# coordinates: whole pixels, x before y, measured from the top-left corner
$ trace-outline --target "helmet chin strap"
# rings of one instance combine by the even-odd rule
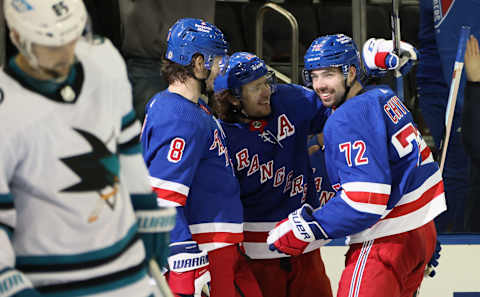
[[[51,77],[55,80],[60,82],[64,80],[66,76],[63,76],[59,73],[57,71],[46,68],[39,65],[37,57],[34,54],[32,48],[32,42],[29,41],[19,36],[19,41],[12,36],[13,32],[10,32],[11,36],[12,43],[16,46],[20,53],[26,58],[27,62],[30,66],[30,67]]]
[[[10,34],[10,38],[12,42],[17,48],[21,54],[25,57],[32,68],[37,69],[38,69],[38,61],[34,54],[33,55],[32,46],[32,42],[29,41],[18,35],[18,40],[16,39],[13,31],[11,31]]]

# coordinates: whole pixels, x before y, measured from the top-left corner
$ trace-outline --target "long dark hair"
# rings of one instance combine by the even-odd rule
[[[242,115],[238,107],[235,106],[232,102],[239,99],[234,96],[229,90],[224,90],[220,92],[214,93],[213,97],[209,105],[212,109],[215,115],[220,119],[224,121],[233,123],[238,122]]]
[[[163,76],[168,82],[169,84],[173,84],[176,81],[183,83],[190,77],[194,77],[193,70],[193,62],[197,56],[202,55],[198,53],[193,56],[190,64],[185,66],[171,61],[167,59],[163,58],[162,61],[161,71]]]

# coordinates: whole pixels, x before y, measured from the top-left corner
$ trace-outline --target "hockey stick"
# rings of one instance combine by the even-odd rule
[[[161,271],[159,266],[155,259],[151,258],[149,262],[149,266],[150,272],[156,283],[163,297],[174,297],[173,294],[170,289],[162,272]]]
[[[392,0],[392,7],[391,22],[392,32],[393,48],[393,52],[397,55],[400,60],[401,58],[400,48],[401,34],[400,27],[399,6],[399,2],[402,0]],[[396,93],[399,98],[403,101],[405,100],[404,95],[404,89],[403,78],[402,74],[398,68],[394,72],[396,83]]]
[[[469,36],[470,32],[470,27],[466,26],[463,26],[460,31],[460,35],[453,72],[450,88],[447,107],[445,117],[445,136],[442,142],[441,147],[441,151],[440,168],[441,172],[443,172],[446,156],[453,120],[457,97],[460,82],[463,68],[464,64],[464,58],[466,47],[466,42]]]
[[[460,35],[453,72],[446,111],[445,118],[445,136],[440,145],[441,149],[440,172],[443,172],[443,170],[446,158],[446,154],[452,126],[455,108],[461,76],[463,68],[465,51],[466,47],[466,43],[470,33],[470,27],[466,26],[463,26],[460,31]],[[425,271],[424,276],[430,275],[431,269],[427,267]],[[413,297],[419,297],[420,286],[419,287]]]

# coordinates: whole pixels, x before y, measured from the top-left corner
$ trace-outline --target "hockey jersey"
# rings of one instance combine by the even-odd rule
[[[247,255],[252,258],[272,258],[285,257],[288,255],[270,251],[266,242],[269,231],[274,228],[275,224],[306,202],[317,208],[320,202],[316,198],[311,166],[309,160],[307,149],[307,135],[321,131],[329,112],[321,103],[313,91],[297,85],[289,85],[279,84],[271,97],[272,114],[264,120],[259,120],[248,123],[230,123],[222,122],[227,136],[227,145],[231,154],[234,168],[240,184],[241,197],[244,208],[244,231],[245,237],[244,246]],[[312,245],[306,252],[313,250],[316,246]]]
[[[310,147],[313,145],[317,145],[321,147],[319,150],[311,154],[310,155],[310,160],[313,172],[313,181],[315,186],[315,190],[317,197],[319,201],[319,207],[324,206],[330,199],[334,197],[335,193],[336,192],[334,188],[338,188],[339,185],[333,185],[331,184],[327,174],[325,162],[325,155],[324,148],[318,142],[316,135],[313,136],[315,137],[311,137],[309,141],[307,146]]]
[[[144,263],[145,253],[143,244],[137,235],[137,225],[131,199],[142,202],[155,199],[148,181],[148,172],[141,157],[139,139],[140,126],[133,111],[130,87],[124,62],[110,41],[97,39],[94,44],[80,39],[75,50],[77,61],[64,85],[54,92],[44,86],[38,89],[13,62],[0,72],[0,127],[0,279],[2,296],[10,296],[33,285],[43,296],[60,295],[145,296],[152,294]]]
[[[339,238],[348,235],[346,243],[356,243],[413,230],[429,222],[446,209],[442,178],[438,166],[416,127],[409,111],[388,87],[382,87],[369,90],[345,102],[328,118],[324,131],[326,165],[329,178],[334,185],[339,184],[339,191],[324,207],[314,212],[314,216],[330,238]]]
[[[203,102],[194,103],[179,95],[165,90],[152,97],[146,109],[146,116],[142,134],[143,156],[150,173],[150,181],[161,205],[177,207],[177,219],[175,227],[171,233],[171,242],[196,241],[201,250],[209,251],[243,241],[243,211],[239,194],[239,185],[234,173],[225,140],[225,134],[221,126]]]

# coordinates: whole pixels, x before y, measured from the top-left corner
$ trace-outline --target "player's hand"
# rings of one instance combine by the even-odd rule
[[[406,75],[411,69],[418,58],[418,52],[411,44],[401,41],[400,44],[400,57],[393,53],[393,41],[391,40],[371,38],[365,42],[362,52],[362,59],[363,59],[367,76],[372,77],[379,77],[384,76],[387,72],[389,70],[399,69],[402,75]]]
[[[478,41],[472,34],[467,42],[464,62],[468,82],[469,81],[476,82],[480,82],[480,53]]]
[[[424,277],[428,276],[433,278],[435,275],[436,274],[435,267],[437,267],[439,263],[438,260],[440,258],[441,244],[437,237],[435,252],[434,250],[434,252],[425,270]]]
[[[327,239],[328,237],[319,224],[315,220],[312,215],[313,211],[312,207],[306,203],[300,208],[289,214],[288,218],[283,220],[277,224],[275,228],[270,231],[267,240],[267,244],[269,244],[269,249],[273,251],[276,250],[283,253],[295,256],[302,254],[310,242],[321,239]]]
[[[201,297],[204,286],[209,287],[211,279],[209,269],[209,264],[207,252],[199,250],[197,243],[193,241],[189,241],[187,242],[178,242],[170,245],[170,257],[168,258],[169,270],[167,277],[167,280],[170,287],[175,296],[182,297]]]
[[[169,233],[173,228],[175,224],[176,211],[175,208],[158,208],[160,209],[146,210],[137,210],[136,212],[139,228],[138,232],[144,244],[146,253],[146,257],[147,263],[153,256],[161,268],[167,266],[167,260],[169,253],[168,247],[170,242],[169,237]]]

